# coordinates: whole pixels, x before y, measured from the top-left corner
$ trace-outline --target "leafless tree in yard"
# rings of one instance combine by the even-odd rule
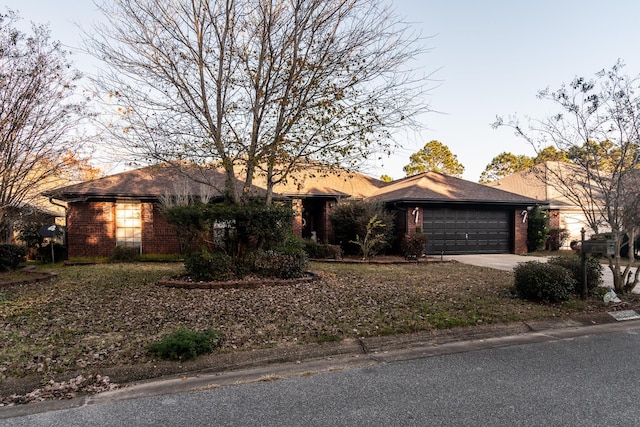
[[[255,177],[260,175],[267,184],[266,202],[271,203],[274,185],[285,180],[302,162],[319,161],[326,165],[355,169],[368,158],[390,152],[394,146],[390,136],[396,128],[416,125],[415,116],[430,110],[427,95],[430,78],[412,67],[412,61],[425,52],[421,37],[379,0],[112,0],[99,5],[108,22],[95,28],[87,41],[89,50],[108,65],[96,79],[97,89],[117,112],[107,125],[113,137],[136,158],[153,162],[174,162],[188,160],[205,168],[213,165],[224,169],[226,177],[224,192],[234,203],[243,203]],[[242,189],[237,191],[236,178],[243,179]]]
[[[11,239],[9,225],[23,206],[32,202],[46,186],[74,168],[87,163],[79,155],[85,142],[75,131],[85,114],[84,102],[75,91],[75,85],[80,76],[70,68],[66,53],[58,43],[50,42],[48,27],[32,25],[31,33],[23,33],[15,27],[19,17],[15,12],[9,11],[0,15],[0,240],[5,241]]]
[[[531,120],[529,129],[523,129],[515,118],[508,121],[499,118],[494,126],[508,126],[515,130],[516,135],[523,138],[536,148],[552,145],[567,153],[569,163],[558,167],[542,167],[538,176],[570,201],[581,208],[594,233],[610,230],[616,239],[616,254],[609,257],[609,267],[613,273],[616,292],[623,293],[632,289],[638,282],[638,275],[632,275],[634,236],[640,224],[638,214],[640,191],[637,175],[640,164],[640,80],[622,74],[623,63],[619,62],[610,69],[598,72],[593,79],[577,77],[569,84],[563,85],[556,91],[545,90],[540,92],[539,97],[556,105],[561,112],[541,120]],[[629,238],[629,260],[622,260],[619,252],[626,234]]]

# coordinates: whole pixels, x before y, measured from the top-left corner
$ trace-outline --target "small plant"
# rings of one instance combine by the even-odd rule
[[[547,249],[553,251],[558,251],[570,237],[570,234],[568,230],[563,228],[550,228],[549,231],[549,236],[547,242]]]
[[[405,235],[401,242],[401,248],[402,252],[406,259],[416,259],[424,254],[426,244],[428,240],[427,235],[421,233],[417,233],[414,235]]]
[[[576,283],[569,270],[559,265],[532,261],[521,263],[514,269],[515,277],[514,282],[516,290],[520,298],[534,301],[554,303],[567,300],[575,289]]]
[[[382,220],[378,219],[377,215],[374,215],[369,221],[366,228],[366,232],[364,238],[360,238],[357,234],[355,240],[350,241],[350,243],[354,243],[359,246],[364,259],[368,260],[380,249],[387,244],[387,240],[385,234],[379,230],[386,226]]]
[[[221,334],[217,331],[211,330],[203,332],[194,332],[185,328],[181,328],[169,335],[165,336],[159,341],[148,346],[148,350],[152,353],[156,354],[160,359],[171,360],[187,360],[192,359],[202,354],[211,353],[215,347],[219,346]]]

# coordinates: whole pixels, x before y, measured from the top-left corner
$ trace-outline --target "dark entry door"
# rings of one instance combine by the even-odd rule
[[[511,252],[512,230],[511,212],[508,210],[488,209],[452,208],[437,208],[433,209],[425,209],[423,220],[423,230],[428,235],[427,254],[444,254],[487,253],[507,253]]]

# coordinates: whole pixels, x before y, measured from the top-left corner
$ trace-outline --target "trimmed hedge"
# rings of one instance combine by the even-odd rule
[[[576,283],[574,291],[576,294],[580,294],[582,290],[584,278],[583,275],[581,257],[577,256],[558,256],[548,258],[547,262],[550,264],[559,265],[565,268],[570,272]],[[587,289],[589,293],[593,293],[594,290],[603,284],[603,267],[597,258],[588,256],[586,260],[587,282]]]
[[[234,276],[235,272],[234,260],[229,256],[221,252],[210,252],[206,250],[196,252],[192,252],[185,257],[185,267],[188,275],[196,281],[212,281],[217,280],[222,281],[230,279]]]
[[[521,263],[514,269],[515,277],[514,281],[516,290],[520,298],[534,301],[554,303],[560,302],[569,299],[576,287],[576,281],[569,270],[560,265],[531,261],[529,262]]]

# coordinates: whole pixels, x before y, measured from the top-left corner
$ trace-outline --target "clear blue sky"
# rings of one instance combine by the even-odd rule
[[[427,114],[421,119],[426,129],[419,135],[403,136],[398,140],[404,146],[382,165],[370,168],[366,172],[378,178],[383,172],[397,179],[403,176],[402,167],[408,163],[409,155],[431,140],[436,139],[447,145],[465,167],[464,178],[475,182],[493,157],[503,151],[532,155],[532,149],[506,129],[493,130],[490,126],[496,115],[518,114],[541,118],[551,112],[536,96],[537,91],[549,87],[553,89],[579,75],[591,76],[602,68],[610,68],[620,57],[626,65],[626,75],[640,75],[640,26],[636,23],[640,15],[640,3],[636,0],[539,0],[534,2],[513,0],[394,0],[397,13],[407,17],[426,38],[425,43],[432,50],[421,57],[418,65],[426,72],[436,71],[433,78],[439,81],[425,101],[440,113]],[[53,38],[71,47],[79,46],[79,32],[73,23],[85,25],[100,18],[90,0],[4,0],[4,6],[18,11],[26,22],[49,23]],[[85,65],[82,55],[77,55],[76,66],[82,70]]]

